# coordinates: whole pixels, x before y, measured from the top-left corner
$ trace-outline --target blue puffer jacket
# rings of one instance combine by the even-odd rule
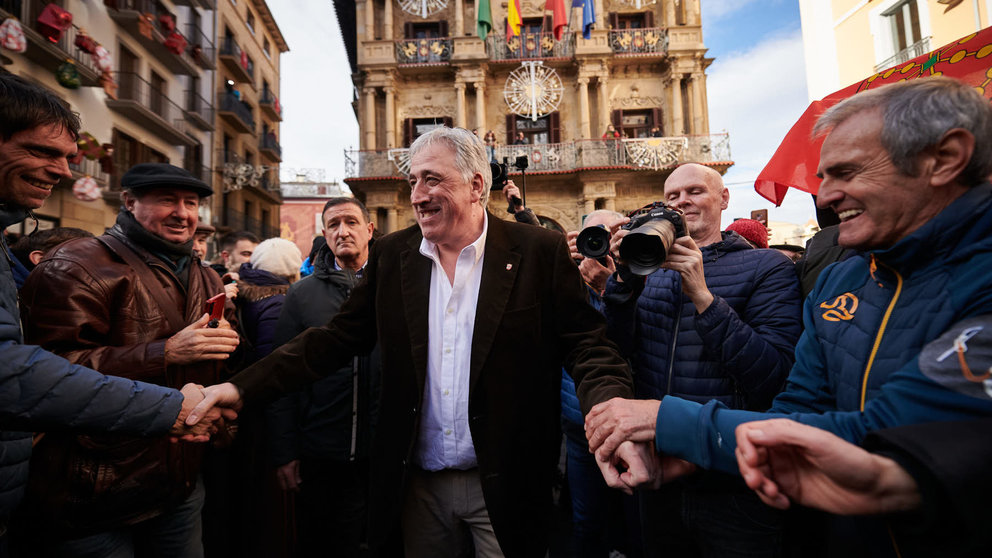
[[[782,387],[793,360],[793,352],[801,331],[801,299],[794,264],[776,250],[753,249],[737,233],[724,233],[723,240],[702,248],[706,284],[714,297],[713,303],[700,315],[683,292],[679,272],[661,269],[647,277],[639,297],[634,282],[622,284],[610,278],[605,297],[610,336],[632,360],[637,398],[660,399],[665,395],[674,395],[702,403],[712,399],[734,408],[765,410]]]
[[[975,350],[962,356],[979,377],[992,363],[978,342],[992,331],[992,187],[987,183],[970,190],[921,227],[889,249],[862,254],[826,268],[805,304],[805,330],[796,351],[797,359],[786,388],[766,414],[727,409],[715,403],[703,405],[671,397],[663,399],[658,416],[656,441],[658,450],[707,467],[733,473],[737,471],[734,430],[739,423],[780,416],[828,430],[853,443],[859,443],[869,431],[924,422],[966,420],[992,416],[992,399],[984,395],[982,383],[966,379],[953,348],[956,340],[978,335],[969,342]]]
[[[275,347],[274,342],[277,321],[290,285],[289,281],[264,270],[256,269],[249,263],[244,263],[239,270],[239,295],[235,301],[240,310],[240,328],[245,337],[251,344],[251,354],[245,355],[245,364],[251,364],[270,354]]]
[[[0,523],[5,522],[21,499],[25,488],[32,445],[31,431],[71,428],[83,431],[107,431],[147,435],[168,433],[180,411],[183,396],[174,389],[102,375],[92,370],[75,365],[38,347],[22,344],[17,292],[11,269],[11,255],[4,238],[0,234],[0,248],[3,252],[0,262]],[[0,230],[27,218],[27,211],[7,209],[0,205]]]

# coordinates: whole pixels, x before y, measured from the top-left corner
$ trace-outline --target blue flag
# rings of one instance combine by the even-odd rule
[[[582,32],[583,38],[587,40],[590,39],[592,27],[593,27],[595,23],[594,0],[573,0],[573,6],[575,6],[577,1],[583,4]]]

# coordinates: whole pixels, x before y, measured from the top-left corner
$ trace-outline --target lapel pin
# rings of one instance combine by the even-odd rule
[[[508,271],[512,270],[513,264],[509,263],[507,264],[506,265],[506,270]]]

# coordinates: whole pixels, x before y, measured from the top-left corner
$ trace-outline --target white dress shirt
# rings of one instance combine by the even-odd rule
[[[478,465],[468,421],[468,411],[471,355],[474,326],[482,273],[484,249],[488,228],[488,216],[484,216],[483,232],[476,241],[462,249],[456,261],[454,281],[450,282],[441,264],[436,245],[426,239],[422,240],[419,252],[433,261],[430,286],[427,376],[414,463],[425,470],[434,471],[445,469],[469,469]]]

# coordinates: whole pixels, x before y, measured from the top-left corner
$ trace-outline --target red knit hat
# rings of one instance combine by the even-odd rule
[[[736,232],[758,248],[768,248],[768,232],[766,227],[758,221],[750,219],[742,218],[736,220],[728,226],[726,230]]]

